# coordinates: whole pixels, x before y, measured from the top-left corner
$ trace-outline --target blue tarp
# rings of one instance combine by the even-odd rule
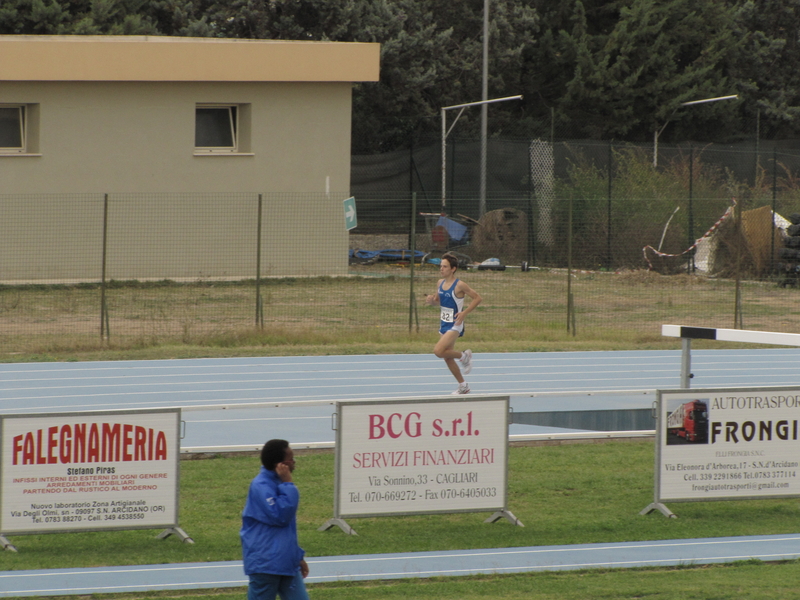
[[[382,260],[390,261],[401,260],[410,260],[412,254],[411,250],[393,249],[387,249],[378,251],[356,250],[350,250],[349,255],[350,259],[354,259],[359,261]],[[414,255],[416,259],[422,259],[426,254],[421,251],[415,251]]]
[[[443,226],[446,230],[451,239],[458,241],[466,241],[467,231],[467,227],[442,215],[435,224],[438,226]]]

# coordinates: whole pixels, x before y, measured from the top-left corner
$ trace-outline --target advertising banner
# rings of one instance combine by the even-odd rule
[[[508,396],[465,400],[415,400],[392,402],[338,403],[335,512],[338,517],[356,517],[427,513],[502,510],[506,505],[508,425]]]
[[[647,508],[666,511],[660,503],[668,501],[690,501],[800,496],[800,388],[764,387],[740,389],[704,389],[665,391],[657,391],[657,413],[655,503]]]
[[[26,534],[89,530],[157,528],[177,526],[178,517],[180,409],[151,411],[119,411],[0,416],[0,534]]]

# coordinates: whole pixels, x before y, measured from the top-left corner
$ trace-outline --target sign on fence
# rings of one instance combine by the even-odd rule
[[[321,531],[337,525],[349,534],[356,534],[343,519],[353,517],[488,511],[496,511],[487,521],[506,518],[516,525],[522,525],[507,509],[507,458],[509,397],[473,397],[468,400],[460,399],[447,400],[435,399],[337,403],[334,517],[323,525]]]
[[[800,495],[800,387],[763,387],[757,388],[657,391],[656,409],[657,415],[654,501],[639,513],[644,514],[657,510],[669,517],[675,516],[663,503],[674,502],[793,497]]]
[[[346,230],[351,230],[357,227],[357,216],[355,198],[351,197],[344,200],[343,205]]]
[[[175,533],[185,541],[192,541],[178,526],[179,459],[180,447],[180,409],[148,411],[113,411],[32,415],[1,415],[0,423],[0,541],[5,549],[15,549],[4,536],[10,534],[33,534],[62,532],[157,528],[169,528],[158,537]]]

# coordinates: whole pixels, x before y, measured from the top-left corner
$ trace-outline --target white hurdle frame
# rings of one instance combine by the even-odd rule
[[[682,341],[681,389],[690,389],[690,381],[693,377],[691,370],[691,339],[701,339],[734,342],[794,346],[800,347],[800,334],[731,329],[723,329],[662,324],[662,336],[669,337],[679,337]]]

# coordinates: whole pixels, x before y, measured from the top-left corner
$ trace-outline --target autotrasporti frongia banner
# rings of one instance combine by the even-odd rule
[[[700,390],[673,392],[660,392],[660,458],[657,466],[660,485],[657,495],[663,500],[694,500],[751,497],[800,496],[800,388],[762,388],[741,390]]]

